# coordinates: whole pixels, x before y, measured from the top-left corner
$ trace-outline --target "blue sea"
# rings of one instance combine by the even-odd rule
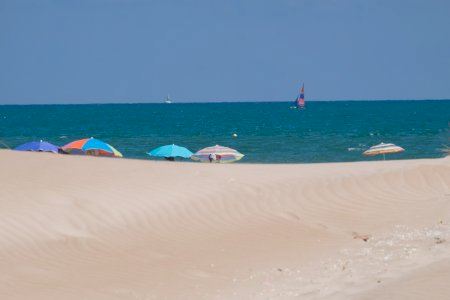
[[[394,143],[406,149],[404,153],[388,155],[387,159],[435,158],[443,156],[441,149],[446,145],[450,146],[450,100],[430,100],[426,101],[331,101],[327,102],[309,101],[305,110],[290,109],[291,104],[284,102],[244,103],[139,104],[57,105],[0,106],[0,140],[11,147],[33,140],[42,139],[61,146],[71,141],[87,137],[95,137],[113,145],[127,158],[150,159],[146,152],[158,146],[173,143],[187,147],[194,152],[204,147],[218,144],[234,148],[246,155],[240,163],[305,163],[354,161],[380,159],[363,157],[362,152],[371,146],[383,142]],[[238,138],[232,138],[235,132]]]

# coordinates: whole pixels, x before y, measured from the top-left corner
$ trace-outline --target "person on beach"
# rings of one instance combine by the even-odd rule
[[[217,161],[216,160],[216,155],[213,153],[209,154],[209,158],[208,156],[210,163]]]
[[[174,157],[166,157],[164,158],[168,161],[175,161]]]

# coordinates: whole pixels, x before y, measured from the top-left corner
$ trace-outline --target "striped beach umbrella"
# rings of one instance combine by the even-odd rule
[[[363,153],[363,155],[368,156],[373,156],[382,154],[383,155],[383,159],[385,159],[385,154],[388,154],[402,152],[406,150],[394,144],[390,143],[384,144],[386,143],[381,143],[379,144],[371,147]]]
[[[244,155],[240,153],[236,150],[226,147],[218,145],[213,146],[205,148],[200,150],[190,157],[195,161],[221,163],[228,163],[240,160]]]
[[[105,156],[122,157],[122,154],[112,146],[100,140],[90,137],[92,138],[77,140],[67,144],[61,148],[63,151],[72,154],[82,154],[98,156]]]

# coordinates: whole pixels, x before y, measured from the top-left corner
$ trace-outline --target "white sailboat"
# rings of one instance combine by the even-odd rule
[[[166,104],[171,104],[172,102],[169,95],[168,94],[164,102]]]

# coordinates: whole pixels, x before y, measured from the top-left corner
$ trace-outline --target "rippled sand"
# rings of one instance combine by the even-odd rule
[[[302,165],[267,165],[245,164],[223,165],[159,162],[0,151],[0,299],[7,299],[346,299],[450,299],[450,157],[445,159]]]

